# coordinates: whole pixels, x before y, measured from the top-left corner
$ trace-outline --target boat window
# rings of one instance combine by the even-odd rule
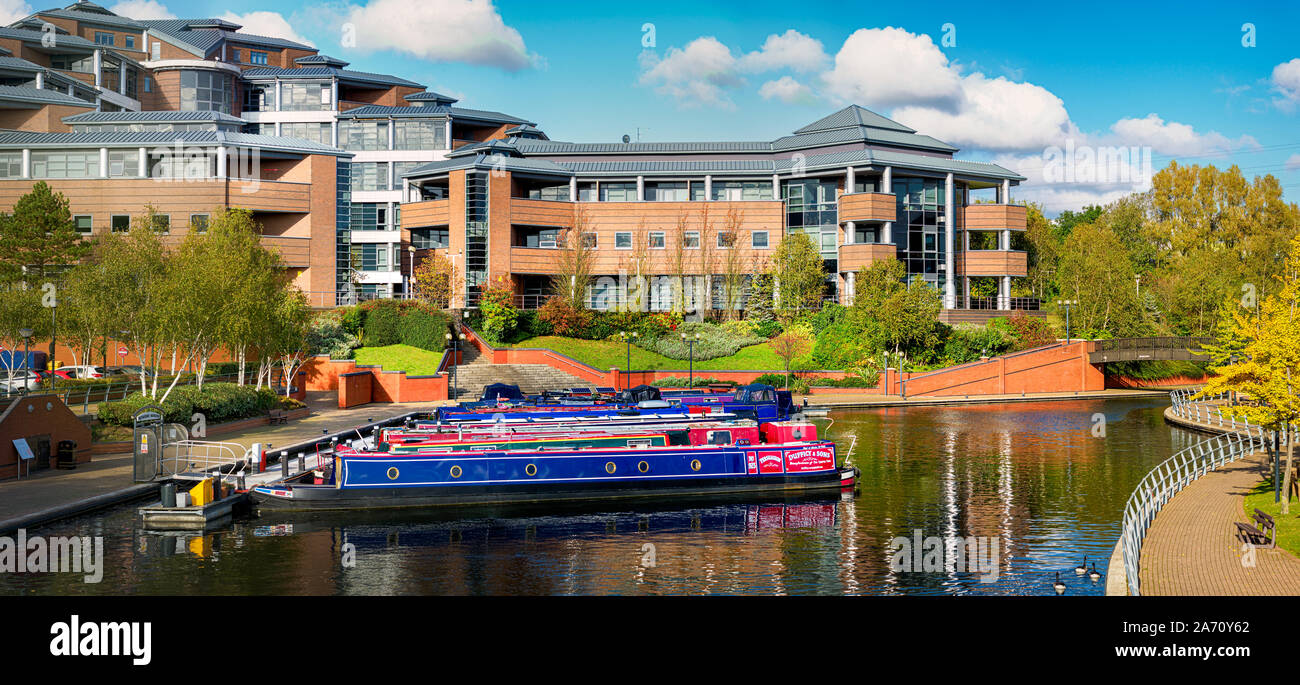
[[[648,439],[632,439],[627,441],[627,446],[637,448],[650,447],[652,444],[652,440]]]
[[[720,430],[716,431],[710,431],[708,435],[708,443],[715,445],[727,445],[731,443],[731,435],[730,431],[724,430]]]

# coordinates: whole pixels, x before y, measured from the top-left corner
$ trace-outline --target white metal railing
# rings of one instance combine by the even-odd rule
[[[1175,416],[1223,429],[1223,434],[1197,443],[1179,451],[1152,469],[1137,486],[1125,505],[1121,531],[1122,556],[1130,596],[1140,596],[1140,553],[1147,531],[1162,507],[1177,493],[1204,474],[1251,454],[1267,446],[1267,435],[1264,428],[1231,416],[1225,417],[1220,406],[1213,403],[1227,400],[1227,396],[1217,396],[1204,400],[1191,400],[1196,391],[1176,390],[1170,393]]]
[[[247,459],[251,458],[248,449],[236,443],[212,442],[185,439],[167,443],[159,463],[159,477],[173,477],[187,473],[201,474],[221,480],[238,478],[238,473],[247,468]]]

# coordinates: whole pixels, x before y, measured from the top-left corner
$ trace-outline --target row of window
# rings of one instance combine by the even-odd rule
[[[705,200],[706,195],[703,181],[654,181],[644,183],[644,201],[680,202]],[[760,201],[773,199],[771,181],[736,181],[714,180],[711,184],[711,201]],[[578,183],[578,201],[625,202],[638,202],[637,182],[604,182],[600,183]],[[569,201],[568,187],[557,185],[529,189],[529,198],[536,199]]]
[[[32,150],[30,154],[30,179],[49,179],[102,178],[99,149],[86,150]],[[148,178],[201,179],[216,177],[216,157],[208,151],[199,151],[188,154],[150,154],[147,160],[146,171]],[[140,152],[138,148],[108,150],[108,178],[140,178]],[[22,153],[18,151],[0,152],[0,178],[22,178]]]
[[[131,225],[131,216],[124,214],[110,215],[110,231],[116,233],[129,232]],[[89,236],[93,230],[93,215],[74,215],[73,220],[79,233]],[[190,228],[201,233],[205,232],[209,222],[209,214],[190,214]],[[165,234],[170,232],[171,218],[169,214],[154,214],[154,228],[157,232]]]
[[[720,231],[716,235],[716,247],[720,249],[727,249],[738,246],[738,239],[734,232]],[[667,233],[662,231],[650,231],[647,235],[648,248],[653,249],[667,249]],[[757,249],[765,249],[769,247],[769,231],[751,231],[750,247]],[[633,249],[633,232],[615,232],[615,249]],[[700,249],[700,233],[696,231],[685,231],[683,235],[683,248],[688,249]],[[591,247],[595,247],[594,234],[585,234],[593,236]]]
[[[358,162],[352,164],[351,185],[351,191],[381,191],[397,189],[401,188],[401,175],[427,163],[425,162],[397,162],[391,163],[393,174],[390,178],[390,162]]]

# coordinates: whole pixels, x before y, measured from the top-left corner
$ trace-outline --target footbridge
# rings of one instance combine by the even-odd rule
[[[1210,356],[1200,351],[1203,346],[1214,343],[1215,339],[1211,337],[1143,337],[1139,338],[1124,338],[1093,341],[1088,360],[1093,364],[1124,362],[1166,360],[1197,361],[1208,361]]]

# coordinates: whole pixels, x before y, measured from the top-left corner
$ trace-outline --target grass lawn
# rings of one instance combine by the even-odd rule
[[[1300,557],[1300,499],[1291,499],[1291,513],[1286,515],[1280,513],[1280,502],[1275,503],[1272,479],[1268,478],[1257,485],[1244,499],[1244,510],[1248,520],[1254,513],[1254,509],[1257,508],[1273,517],[1275,522],[1278,546]]]
[[[358,365],[380,365],[387,371],[406,371],[409,376],[424,376],[436,374],[443,355],[442,351],[434,352],[402,344],[385,346],[357,348],[354,352],[355,359]]]
[[[540,336],[521,341],[512,347],[522,348],[548,348],[602,370],[607,370],[614,366],[623,369],[627,366],[627,348],[625,343],[597,340],[586,340],[554,336]],[[714,370],[765,370],[778,371],[784,369],[784,363],[765,343],[743,348],[734,355],[702,361],[695,360],[695,372]],[[652,370],[657,369],[686,370],[689,364],[687,360],[672,359],[656,353],[650,352],[633,345],[631,349],[631,370]]]

